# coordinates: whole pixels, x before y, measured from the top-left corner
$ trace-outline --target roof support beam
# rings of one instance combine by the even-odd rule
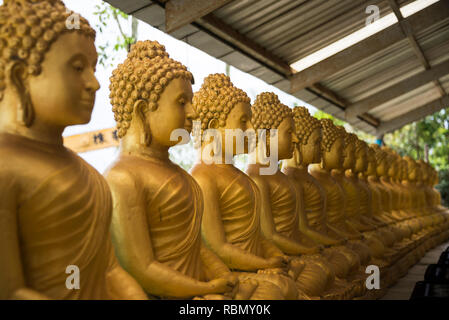
[[[388,0],[391,8],[396,16],[403,31],[406,36],[409,40],[410,44],[419,60],[426,70],[428,70],[431,68],[429,63],[424,54],[424,53],[418,43],[410,25],[409,21],[405,20],[396,1],[397,0]],[[446,94],[444,89],[438,79],[433,81],[442,97]]]
[[[208,14],[232,1],[233,0],[169,0],[165,5],[166,32],[170,33]]]
[[[330,89],[319,83],[317,83],[306,89],[310,90],[309,91],[323,99],[328,101],[342,110],[345,110],[350,103],[344,98],[340,96],[336,93]],[[357,117],[361,120],[376,128],[380,125],[380,121],[376,118],[368,114],[364,114]]]
[[[424,71],[383,90],[349,106],[346,110],[346,120],[351,121],[359,115],[361,115],[368,111],[408,92],[418,88],[432,81],[449,74],[449,60],[448,60],[428,70]]]
[[[379,136],[385,133],[393,131],[407,124],[421,119],[425,117],[441,110],[441,109],[449,107],[449,96],[445,95],[444,97],[437,99],[422,106],[404,115],[402,115],[392,120],[383,123],[378,127],[376,132],[377,136]]]
[[[284,77],[292,74],[292,69],[287,62],[283,60],[233,28],[211,13],[203,17],[196,22],[197,25],[204,26],[204,30],[209,30],[217,37],[235,47],[240,51],[257,61],[259,61],[280,73]]]
[[[364,59],[381,50],[402,40],[406,37],[399,24],[395,24],[348,48],[298,73],[294,74],[291,78],[291,93],[297,92],[315,83],[328,77],[360,60]],[[412,32],[423,30],[445,19],[449,16],[449,8],[447,0],[442,0],[408,17],[404,20],[408,21]]]

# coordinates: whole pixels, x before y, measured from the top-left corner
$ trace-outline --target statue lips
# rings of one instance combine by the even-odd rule
[[[90,98],[92,99],[84,99],[80,100],[80,104],[81,106],[91,110],[93,109],[95,101],[95,98]]]

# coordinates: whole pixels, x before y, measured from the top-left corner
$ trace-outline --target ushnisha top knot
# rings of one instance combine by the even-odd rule
[[[276,94],[271,92],[263,92],[257,96],[255,101],[252,107],[252,117],[251,121],[254,129],[256,130],[261,129],[278,129],[279,125],[284,119],[288,117],[292,117],[292,110],[287,106],[281,103]]]
[[[328,119],[321,119],[320,122],[323,134],[322,142],[321,143],[323,152],[324,151],[330,152],[328,151],[330,151],[333,144],[338,138],[344,138],[342,131],[335,126],[332,120]]]
[[[3,92],[6,87],[5,80],[5,69],[8,63],[12,61],[21,61],[25,63],[27,74],[35,76],[41,74],[41,64],[52,43],[65,32],[79,32],[95,39],[95,32],[90,26],[87,20],[80,16],[78,28],[68,29],[67,22],[72,14],[60,0],[6,0],[0,8],[0,101],[3,97]]]
[[[295,130],[300,144],[304,145],[307,144],[309,138],[313,131],[317,129],[321,129],[321,125],[320,121],[316,118],[310,115],[309,111],[306,107],[302,106],[298,106],[293,108],[293,116],[295,124]]]
[[[210,74],[205,78],[200,90],[195,93],[193,99],[193,106],[201,123],[202,130],[207,129],[210,121],[214,120],[218,121],[219,127],[225,127],[227,116],[237,103],[245,103],[250,104],[250,99],[244,91],[234,86],[229,77],[224,74]]]
[[[183,64],[170,58],[164,46],[155,41],[139,41],[132,46],[127,59],[114,70],[110,79],[110,99],[117,126],[118,137],[124,137],[131,122],[135,103],[140,100],[145,101],[148,105],[150,110],[156,110],[158,106],[158,102],[163,91],[173,78],[183,78],[193,83],[193,76]]]

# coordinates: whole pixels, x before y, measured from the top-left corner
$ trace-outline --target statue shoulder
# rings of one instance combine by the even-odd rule
[[[140,182],[137,175],[133,171],[132,167],[130,167],[126,161],[117,161],[109,168],[108,168],[104,174],[106,180],[112,189],[119,188],[135,188]]]

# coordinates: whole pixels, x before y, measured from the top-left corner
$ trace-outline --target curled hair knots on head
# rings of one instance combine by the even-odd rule
[[[321,129],[321,125],[320,121],[316,118],[310,115],[309,110],[305,107],[301,106],[293,107],[293,116],[295,124],[295,131],[299,141],[299,144],[303,144],[303,145],[307,144],[309,138],[313,131],[317,129]]]
[[[110,99],[117,126],[118,137],[122,138],[126,133],[131,123],[135,103],[140,100],[144,101],[147,103],[150,110],[156,110],[158,106],[158,102],[163,91],[172,79],[177,78],[183,78],[193,83],[193,76],[183,64],[170,58],[164,46],[155,41],[137,41],[131,48],[126,60],[113,71],[110,80]]]
[[[3,97],[5,86],[5,69],[8,62],[15,61],[20,61],[25,64],[27,73],[34,76],[40,75],[41,69],[41,64],[52,43],[62,34],[68,32],[79,32],[85,35],[95,38],[95,32],[90,26],[86,19],[80,17],[80,22],[79,29],[67,29],[66,22],[71,14],[61,0],[5,0],[0,8],[0,101]]]
[[[289,116],[292,117],[292,110],[287,106],[281,103],[277,95],[271,92],[265,92],[258,95],[252,107],[252,117],[251,121],[253,126],[255,130],[262,129],[277,129],[282,121]]]
[[[367,151],[368,147],[368,144],[364,141],[358,138],[357,138],[355,146],[356,146],[356,152],[360,152],[358,151],[363,150]]]
[[[381,148],[378,144],[370,144],[370,147],[374,150],[375,154],[376,162],[378,166],[387,156],[387,153],[383,150]]]
[[[323,138],[321,143],[322,145],[322,150],[325,151],[329,152],[330,151],[333,144],[338,138],[344,138],[342,131],[335,126],[332,120],[328,119],[321,119],[320,122],[323,134]]]
[[[369,161],[373,161],[373,163],[377,163],[376,158],[376,154],[375,149],[371,147],[371,146],[367,144],[367,153],[368,159]]]
[[[229,113],[234,108],[237,103],[245,103],[250,104],[250,99],[244,91],[234,86],[229,77],[224,74],[210,74],[205,78],[199,91],[195,92],[193,99],[193,106],[198,115],[198,119],[201,123],[202,130],[207,129],[210,121],[215,120],[218,122],[219,127],[224,127]]]
[[[345,139],[345,145],[354,144],[355,144],[358,139],[358,137],[357,135],[353,133],[345,132],[345,136],[344,141]]]

